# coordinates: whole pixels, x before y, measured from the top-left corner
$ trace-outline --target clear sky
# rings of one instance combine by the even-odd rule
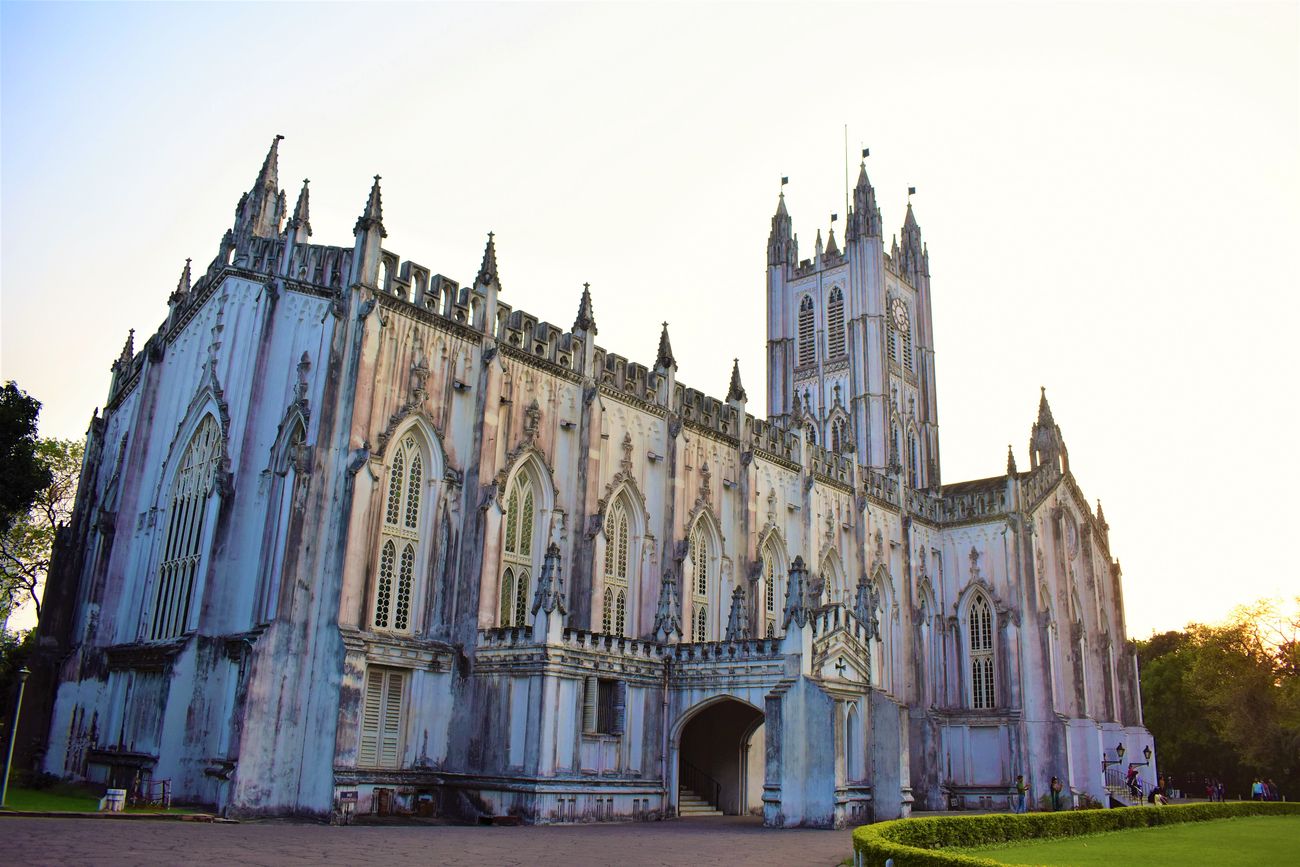
[[[1104,502],[1114,554],[1122,560],[1130,634],[1221,619],[1234,604],[1299,591],[1290,493],[1300,487],[1296,442],[1300,265],[1300,16],[1295,2],[776,5],[5,3],[0,7],[0,372],[43,401],[42,434],[78,437],[108,390],[109,366],[132,327],[144,338],[158,327],[186,256],[206,266],[275,133],[282,134],[281,180],[293,202],[301,178],[310,177],[314,241],[348,245],[373,174],[382,173],[388,249],[465,282],[475,275],[487,231],[496,231],[505,301],[569,328],[584,280],[591,281],[601,346],[647,364],[653,361],[660,320],[668,318],[681,381],[721,398],[736,355],[755,412],[763,413],[765,243],[781,175],[803,252],[844,206],[844,125],[852,156],[864,145],[888,232],[901,226],[908,185],[931,257],[943,474],[947,482],[1002,473],[1010,442],[1023,469],[1040,386],[1045,385],[1084,493]]]

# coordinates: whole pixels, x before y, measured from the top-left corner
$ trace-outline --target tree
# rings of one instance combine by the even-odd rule
[[[26,514],[14,520],[0,540],[0,608],[16,609],[30,601],[35,607],[38,619],[41,611],[41,587],[48,572],[56,534],[59,527],[70,520],[85,446],[79,441],[55,439],[41,439],[36,445],[37,458],[47,474],[48,482],[36,494]]]
[[[49,472],[37,454],[37,419],[41,404],[17,387],[16,383],[9,381],[0,391],[0,533],[7,533],[15,519],[26,513],[39,491],[50,484]]]
[[[1285,613],[1278,603],[1268,601],[1236,609],[1224,625],[1190,624],[1184,631],[1165,633],[1139,643],[1145,723],[1156,738],[1162,770],[1179,777],[1217,777],[1239,794],[1255,776],[1273,779],[1292,796],[1300,784],[1300,599],[1296,599],[1294,612]]]

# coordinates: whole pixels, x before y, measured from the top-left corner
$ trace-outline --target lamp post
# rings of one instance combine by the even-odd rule
[[[1109,766],[1123,763],[1124,756],[1126,751],[1123,743],[1121,741],[1115,749],[1115,753],[1118,759],[1112,760],[1106,760],[1103,754],[1102,768],[1104,773]]]
[[[3,777],[0,781],[0,810],[4,807],[7,794],[8,783],[11,769],[14,747],[25,688],[25,683],[31,672],[25,665],[17,672],[19,680],[19,691],[11,724],[9,742]]]
[[[1135,762],[1134,765],[1149,766],[1153,752],[1150,745],[1146,745],[1143,750],[1143,754],[1145,761],[1139,763]]]

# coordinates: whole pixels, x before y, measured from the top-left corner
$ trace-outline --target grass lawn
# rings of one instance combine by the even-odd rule
[[[68,785],[58,785],[45,789],[25,789],[11,786],[6,793],[5,808],[18,811],[59,812],[94,812],[98,811],[99,795],[89,789]],[[128,807],[127,812],[154,813],[188,813],[194,810],[174,807],[165,811],[156,808],[136,807]]]
[[[1088,836],[1039,841],[963,851],[1009,864],[1066,865],[1077,867],[1129,864],[1139,867],[1162,867],[1166,865],[1214,864],[1218,867],[1252,867],[1300,865],[1300,816],[1252,816],[1120,831]]]

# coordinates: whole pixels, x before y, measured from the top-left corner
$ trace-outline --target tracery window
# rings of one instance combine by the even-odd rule
[[[627,600],[629,585],[629,523],[627,511],[621,499],[609,509],[605,524],[606,547],[605,552],[605,590],[602,617],[602,632],[609,634],[625,636],[627,613]]]
[[[845,421],[841,418],[836,418],[831,425],[831,443],[832,451],[837,454],[841,453],[845,444]]]
[[[412,610],[417,557],[422,544],[420,518],[423,494],[424,462],[416,436],[410,433],[397,444],[389,470],[374,597],[372,625],[376,629],[407,632],[412,630]]]
[[[800,302],[798,317],[799,356],[799,367],[814,364],[816,359],[815,330],[815,312],[813,300],[810,295],[804,295]]]
[[[703,520],[697,521],[689,539],[689,551],[691,562],[691,586],[693,609],[692,641],[707,641],[709,621],[708,614],[708,596],[712,581],[707,533]]]
[[[507,500],[500,601],[500,626],[525,626],[527,619],[533,559],[533,536],[536,513],[533,487],[527,474],[520,472],[509,489]]]
[[[215,418],[208,414],[200,423],[186,448],[173,481],[169,498],[162,558],[159,566],[149,640],[164,640],[181,635],[188,627],[190,608],[200,565],[208,512],[208,498],[212,492],[220,457],[221,433]]]
[[[987,599],[978,593],[971,604],[968,623],[971,673],[972,707],[979,709],[995,708],[996,704],[993,634],[993,613]]]
[[[828,354],[830,358],[835,358],[845,354],[844,306],[842,293],[840,287],[834,287],[831,291],[829,298],[827,315],[828,343]]]
[[[361,733],[357,763],[364,767],[395,768],[400,767],[404,688],[406,675],[403,671],[374,667],[367,670],[361,722]]]

